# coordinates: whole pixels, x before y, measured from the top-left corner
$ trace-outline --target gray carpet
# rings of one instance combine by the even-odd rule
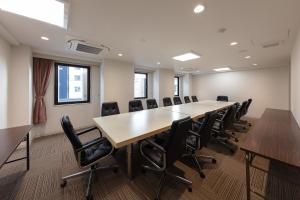
[[[64,189],[60,189],[60,177],[80,170],[77,165],[69,140],[62,134],[35,139],[31,146],[31,170],[25,173],[25,161],[18,162],[6,165],[0,170],[0,200],[17,199],[34,200],[71,199],[69,200],[83,199],[86,186],[86,178],[79,178],[70,180]],[[210,145],[209,148],[204,149],[198,154],[211,155],[217,157],[217,164],[206,164],[204,172],[206,175],[206,179],[201,179],[193,166],[183,160],[176,162],[176,171],[182,174],[193,182],[193,193],[188,192],[185,186],[170,179],[162,192],[162,199],[209,200],[239,200],[246,199],[245,169],[243,152],[239,150],[232,156],[227,150],[215,145]],[[144,174],[140,173],[140,156],[135,152],[135,164],[134,168],[135,178],[131,181],[126,177],[125,158],[125,150],[122,149],[117,152],[115,157],[107,160],[104,164],[118,162],[121,168],[117,174],[110,171],[102,171],[98,172],[92,190],[95,199],[133,199],[153,199],[158,185],[158,176],[150,172]],[[281,199],[283,200],[300,199],[300,191],[299,186],[266,174],[255,169],[251,169],[251,185],[254,190],[267,196],[272,200]],[[256,157],[254,163],[266,169],[270,168],[272,172],[284,174],[285,178],[293,180],[300,184],[300,174],[299,170],[289,168],[280,164],[276,163],[271,164],[266,160]],[[13,154],[12,158],[20,156],[25,153],[25,149],[21,149]],[[92,133],[87,136],[80,137],[84,141],[97,136],[97,133]],[[242,142],[247,134],[247,133],[238,133],[237,135]],[[253,199],[262,199],[252,194]]]

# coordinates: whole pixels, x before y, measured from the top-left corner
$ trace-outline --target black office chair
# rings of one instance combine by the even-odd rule
[[[191,96],[193,102],[198,102],[197,96]]]
[[[170,97],[166,97],[164,98],[163,99],[163,105],[166,106],[172,106],[173,105]]]
[[[201,163],[208,162],[212,163],[216,163],[216,159],[214,157],[210,156],[201,155],[197,154],[197,150],[201,150],[203,147],[207,147],[207,145],[211,138],[211,131],[214,124],[218,116],[217,112],[207,112],[204,117],[201,123],[197,122],[193,122],[199,125],[193,127],[194,134],[188,137],[187,140],[187,148],[188,152],[185,156],[191,157],[194,163],[198,169],[198,174],[199,172],[200,177],[205,178],[205,174],[202,171],[202,167]]]
[[[119,108],[117,102],[106,102],[102,104],[101,115],[102,116],[108,116],[118,114],[120,114]]]
[[[178,105],[182,104],[182,102],[179,96],[175,96],[174,98],[173,96],[174,105]]]
[[[157,105],[156,99],[148,99],[146,100],[147,108],[148,109],[158,108],[158,103]]]
[[[185,96],[184,99],[185,103],[191,103],[191,101],[189,97],[190,96]]]
[[[234,124],[237,131],[241,131],[241,129],[247,129],[247,126],[248,122],[241,119],[245,114],[246,116],[247,111],[248,101],[243,101],[241,105],[238,106],[237,113],[236,112],[235,120]]]
[[[140,100],[131,100],[133,101],[129,101],[129,112],[132,112],[139,111],[143,110],[142,101]]]
[[[112,169],[115,173],[119,169],[117,165],[104,166],[100,167],[97,164],[107,157],[112,153],[114,149],[110,142],[105,138],[103,138],[100,130],[100,137],[84,144],[82,144],[78,136],[89,132],[94,130],[98,130],[97,127],[92,127],[83,131],[79,132],[75,132],[72,124],[68,116],[63,116],[61,119],[61,125],[63,129],[65,134],[68,138],[72,145],[73,149],[78,165],[82,168],[89,168],[89,169],[70,175],[62,177],[61,187],[65,187],[68,179],[73,178],[87,174],[89,174],[89,176],[86,193],[85,197],[88,200],[92,199],[91,188],[92,181],[94,174],[97,170]]]
[[[235,104],[234,104],[226,110],[224,114],[222,114],[221,118],[216,120],[212,129],[212,132],[216,142],[220,143],[221,144],[227,148],[233,153],[234,153],[236,149],[231,144],[229,140],[230,139],[232,138],[236,141],[234,142],[238,142],[238,138],[234,136],[234,132],[230,132],[233,128],[233,124],[235,120],[236,110],[237,108]]]
[[[192,191],[192,182],[184,178],[169,172],[169,168],[178,160],[181,158],[186,150],[186,140],[190,133],[190,129],[192,128],[192,119],[189,117],[183,119],[175,121],[172,124],[169,136],[166,140],[156,142],[156,140],[153,141],[149,139],[142,141],[140,148],[141,155],[152,165],[150,166],[146,165],[142,165],[143,170],[150,170],[156,172],[161,172],[162,174],[160,178],[159,188],[156,194],[156,199],[160,199],[160,194],[165,182],[167,175],[187,185],[190,192]]]
[[[228,102],[228,96],[217,96],[217,101],[221,101]]]

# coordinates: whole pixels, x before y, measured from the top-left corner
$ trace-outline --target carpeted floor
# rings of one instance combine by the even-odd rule
[[[73,152],[68,140],[63,134],[59,134],[34,140],[31,146],[31,170],[25,173],[25,161],[18,162],[6,165],[0,170],[0,200],[16,199],[33,200],[54,200],[66,199],[70,200],[83,199],[85,188],[86,178],[79,178],[70,180],[64,189],[60,189],[60,177],[80,170],[77,166]],[[217,164],[207,164],[204,171],[206,178],[202,179],[194,169],[193,166],[184,160],[176,162],[176,166],[175,170],[193,182],[193,193],[188,192],[185,186],[170,179],[167,183],[162,192],[161,199],[176,200],[176,199],[193,200],[235,200],[246,199],[245,169],[243,152],[239,150],[232,156],[227,150],[215,145],[210,145],[209,148],[201,150],[200,154],[216,156],[217,160]],[[125,171],[125,149],[120,149],[114,158],[109,159],[103,164],[118,162],[121,168],[117,174],[110,171],[99,171],[93,185],[92,192],[95,199],[103,199],[107,200],[124,199],[140,200],[145,199],[154,199],[155,194],[158,184],[158,176],[150,172],[142,174],[139,167],[141,160],[138,153],[135,153],[134,158],[135,162],[134,169],[135,178],[131,181],[127,178]],[[252,189],[266,195],[272,200],[281,199],[283,200],[300,199],[300,188],[294,184],[281,180],[257,170],[251,169],[251,180]],[[255,164],[274,172],[278,172],[295,181],[300,183],[300,170],[290,169],[277,163],[270,164],[266,160],[257,157],[254,161]],[[86,141],[92,137],[96,137],[98,133],[92,133],[88,136],[82,136],[81,140]],[[25,149],[20,149],[11,157],[17,157],[25,153]],[[247,133],[238,133],[237,135],[242,142],[247,134]],[[252,194],[252,199],[257,200],[262,198]]]

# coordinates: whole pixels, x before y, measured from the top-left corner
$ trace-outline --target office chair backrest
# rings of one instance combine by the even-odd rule
[[[228,96],[217,96],[217,101],[221,101],[228,102]]]
[[[157,101],[156,103],[156,99],[147,99],[146,103],[147,105],[147,109],[149,109],[158,108]]]
[[[101,115],[102,116],[107,116],[111,115],[120,114],[119,108],[117,102],[106,102],[102,104]]]
[[[246,108],[246,114],[247,114],[250,106],[252,102],[252,101],[251,97],[249,100],[248,98],[248,102]]]
[[[176,96],[174,98],[173,96],[174,105],[178,105],[182,104],[182,102],[180,98],[181,97]]]
[[[191,96],[193,102],[198,102],[197,96]]]
[[[236,118],[235,116],[236,120],[241,120],[239,119],[243,116],[247,106],[248,102],[249,101],[245,101],[241,103],[243,104],[239,106],[236,113]]]
[[[172,106],[173,105],[170,97],[166,97],[164,98],[163,99],[163,105],[166,106]]]
[[[208,143],[209,142],[211,137],[211,133],[212,127],[213,127],[215,122],[218,117],[218,113],[214,111],[210,112],[205,113],[205,115],[203,121],[202,121],[203,123],[198,133],[201,137],[200,142],[200,147],[201,149],[204,145],[206,147]]]
[[[129,112],[132,112],[139,111],[143,110],[142,101],[140,100],[131,100],[133,101],[129,101]]]
[[[165,144],[166,155],[167,163],[166,161],[167,166],[169,166],[173,164],[176,160],[180,159],[183,154],[185,153],[186,149],[186,140],[189,135],[189,130],[191,130],[192,126],[192,120],[190,117],[186,117],[186,118],[174,121],[172,124],[170,132],[170,138],[169,136],[166,146]]]
[[[189,97],[190,96],[185,96],[184,99],[185,103],[191,103],[191,101]]]
[[[65,134],[68,138],[71,143],[75,154],[76,149],[78,149],[82,147],[82,144],[78,137],[68,116],[63,116],[61,119],[61,125],[63,129]],[[76,157],[77,159],[77,156]]]
[[[237,109],[236,105],[235,104],[233,105],[227,109],[227,110],[224,115],[222,119],[223,123],[223,126],[224,130],[231,128],[233,123],[234,123]]]

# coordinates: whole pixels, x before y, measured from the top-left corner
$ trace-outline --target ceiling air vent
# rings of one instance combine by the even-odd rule
[[[110,50],[110,48],[106,46],[101,44],[99,45],[93,45],[83,40],[73,39],[71,39],[67,41],[67,49],[71,50],[72,51],[89,54],[98,55],[104,52],[106,52]]]
[[[262,48],[269,48],[278,46],[282,44],[284,42],[282,41],[274,41],[270,42],[262,43]]]
[[[103,50],[103,49],[92,46],[87,45],[80,43],[79,42],[76,48],[76,51],[85,52],[83,53],[97,54],[101,53]]]

